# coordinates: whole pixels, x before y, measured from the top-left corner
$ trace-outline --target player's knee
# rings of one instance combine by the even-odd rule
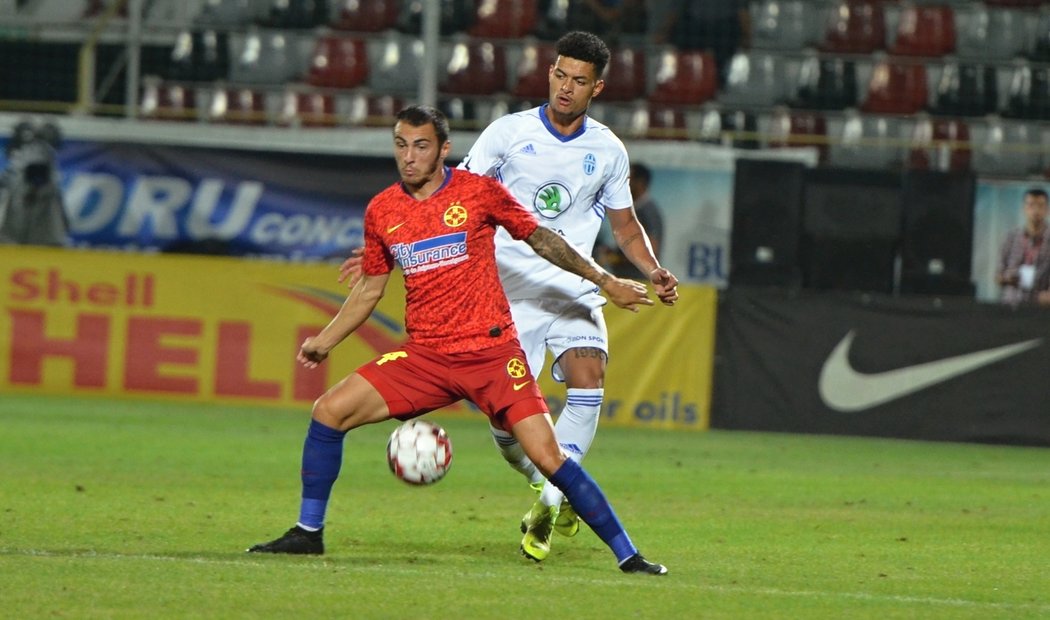
[[[347,430],[354,425],[348,424],[352,417],[352,412],[340,407],[336,406],[335,400],[330,394],[326,393],[313,402],[312,415],[313,419],[329,427],[343,430]]]

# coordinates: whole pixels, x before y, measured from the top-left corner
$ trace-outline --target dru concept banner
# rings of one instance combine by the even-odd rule
[[[294,360],[300,342],[319,331],[339,309],[346,293],[333,266],[212,257],[0,246],[0,392],[68,394],[266,404],[307,408],[328,387],[360,365],[396,348],[406,339],[403,317],[404,294],[400,276],[391,277],[387,293],[370,320],[338,348],[319,369],[307,370]],[[704,429],[708,425],[714,328],[715,290],[689,286],[676,307],[644,308],[636,314],[610,306],[606,311],[613,351],[607,379],[604,417],[607,423],[672,428]],[[540,382],[556,414],[564,399],[564,389],[545,373]],[[472,408],[462,403],[451,410],[468,413]]]
[[[1050,311],[1038,308],[1013,308],[961,299],[895,298],[889,296],[733,288],[720,294],[717,329],[717,358],[712,419],[713,428],[878,436],[917,439],[1050,445]]]

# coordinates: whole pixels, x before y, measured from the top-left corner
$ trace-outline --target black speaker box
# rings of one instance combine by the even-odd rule
[[[904,223],[901,254],[902,260],[901,293],[973,296],[972,269],[974,218],[973,208],[975,196],[976,179],[973,173],[951,173],[928,171],[909,171],[903,178]]]
[[[801,163],[745,159],[737,159],[734,183],[729,285],[762,286],[796,286],[800,283],[799,258],[799,243],[801,204],[804,184],[805,168]]]

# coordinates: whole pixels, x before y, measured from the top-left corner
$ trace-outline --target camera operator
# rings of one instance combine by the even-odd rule
[[[0,244],[18,244],[59,246],[66,245],[68,240],[68,221],[65,213],[57,169],[56,152],[60,139],[58,128],[50,123],[38,128],[28,121],[22,121],[15,126],[7,148],[8,167],[0,174]]]

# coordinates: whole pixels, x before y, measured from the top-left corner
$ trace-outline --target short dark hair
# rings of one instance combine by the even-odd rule
[[[639,163],[632,163],[631,166],[630,173],[631,177],[643,181],[647,186],[651,181],[651,170],[646,165]]]
[[[592,33],[581,31],[572,31],[562,36],[555,45],[555,50],[558,56],[563,56],[590,63],[594,66],[597,78],[601,79],[610,58],[610,53],[609,49],[602,39]]]
[[[1041,198],[1048,201],[1048,193],[1044,190],[1040,188],[1030,188],[1025,192],[1025,196],[1032,196],[1037,198]]]
[[[415,127],[419,127],[429,124],[433,124],[438,140],[439,146],[447,142],[449,135],[449,124],[445,115],[438,109],[432,106],[426,105],[411,105],[401,110],[396,117],[398,122],[403,121]]]

